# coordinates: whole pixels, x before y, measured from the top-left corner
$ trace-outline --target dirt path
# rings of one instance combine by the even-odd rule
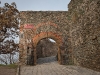
[[[11,68],[3,66],[0,66],[0,75],[16,75],[16,69]]]

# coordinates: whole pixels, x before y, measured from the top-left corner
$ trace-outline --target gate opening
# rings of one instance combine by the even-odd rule
[[[44,38],[42,39],[38,42],[38,43],[36,47],[37,59],[37,64],[39,64],[51,62],[57,61],[58,55],[58,47],[56,41],[52,40],[54,39],[48,38]]]

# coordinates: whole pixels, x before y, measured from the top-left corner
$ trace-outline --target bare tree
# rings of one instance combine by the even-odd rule
[[[19,47],[18,49],[18,43],[17,45],[14,41],[15,38],[19,36],[19,10],[18,12],[17,7],[15,3],[15,2],[11,3],[12,4],[5,3],[3,7],[0,7],[0,54],[6,54],[6,56],[3,55],[1,59],[0,57],[0,60],[6,64],[7,64],[8,59],[10,59],[10,63],[14,63],[12,61],[13,57],[11,56],[13,56],[15,51],[18,51]],[[12,40],[7,40],[7,38],[10,38]],[[7,60],[2,59],[4,58]],[[1,5],[1,1],[0,3]]]
[[[3,7],[0,7],[0,45],[2,45],[2,44],[6,38],[10,38],[9,37],[13,39],[18,36],[19,22],[19,12],[16,7],[16,5],[13,1],[13,4],[12,2],[10,6],[8,3],[5,3]],[[1,51],[2,49],[3,48],[0,49]]]

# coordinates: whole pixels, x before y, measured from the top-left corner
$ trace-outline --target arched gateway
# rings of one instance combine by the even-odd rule
[[[66,52],[68,53],[68,48],[67,44],[64,43],[65,40],[66,42],[69,41],[64,39],[68,38],[67,39],[69,38],[64,36],[65,34],[61,25],[62,25],[62,24],[64,25],[65,23],[64,22],[61,24],[61,21],[64,17],[62,15],[67,13],[65,12],[60,12],[58,15],[58,12],[33,12],[29,11],[31,12],[21,12],[21,19],[20,34],[20,64],[26,65],[29,64],[36,65],[37,63],[37,52],[36,47],[39,41],[44,38],[51,38],[55,40],[57,44],[58,48],[58,53],[57,51],[58,58],[58,62],[59,64],[63,64],[67,62],[68,62],[68,54],[66,56]]]
[[[34,64],[36,64],[37,57],[36,52],[36,48],[37,44],[41,39],[46,38],[50,38],[54,39],[57,43],[58,47],[60,47],[62,45],[62,37],[56,33],[50,32],[41,32],[41,33],[33,37],[33,41],[34,51]],[[60,48],[58,50],[58,54],[57,52],[58,56],[58,61],[60,65],[61,63],[61,52]]]

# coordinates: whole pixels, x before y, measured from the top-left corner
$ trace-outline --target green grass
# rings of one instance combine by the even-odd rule
[[[15,69],[19,66],[15,64],[6,65],[0,64],[0,66],[7,67]]]
[[[0,64],[0,66],[4,66],[6,65]]]

